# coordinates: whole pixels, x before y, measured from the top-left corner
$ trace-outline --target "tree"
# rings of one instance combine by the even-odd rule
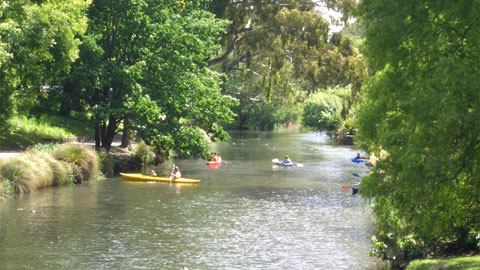
[[[222,40],[223,47],[216,57],[207,62],[227,75],[223,91],[243,100],[242,105],[234,110],[239,115],[238,124],[247,123],[244,119],[262,119],[261,115],[269,114],[261,108],[270,109],[269,102],[278,112],[288,111],[302,103],[308,94],[328,87],[354,85],[352,91],[359,91],[359,86],[364,74],[363,60],[356,49],[346,42],[337,37],[338,44],[329,40],[329,24],[315,6],[320,4],[310,0],[295,1],[285,0],[267,2],[261,1],[213,1],[211,9],[220,17],[231,20],[232,24]],[[329,6],[337,8],[342,1],[328,1]],[[244,108],[259,108],[259,110],[248,110]],[[278,123],[278,119],[272,119],[271,123]],[[281,114],[272,112],[272,116]]]
[[[367,82],[366,102],[362,107],[358,120],[359,128],[358,141],[369,150],[383,153],[372,174],[362,180],[363,195],[372,203],[383,238],[395,247],[405,247],[406,241],[430,249],[442,243],[451,242],[461,245],[469,243],[480,230],[480,173],[479,169],[480,149],[480,42],[480,1],[405,1],[363,0],[360,5],[361,18],[366,27],[366,50],[368,62],[374,74]]]
[[[220,76],[206,67],[205,60],[215,51],[221,30],[226,28],[227,22],[214,18],[213,14],[202,9],[206,1],[130,1],[95,0],[89,9],[89,27],[82,46],[81,57],[77,62],[71,76],[65,82],[63,91],[75,93],[78,97],[64,101],[68,104],[75,104],[80,98],[80,107],[85,106],[93,113],[96,130],[96,145],[109,149],[114,136],[123,128],[136,130],[146,142],[154,145],[157,151],[166,153],[170,150],[175,150],[178,155],[186,156],[206,152],[205,138],[216,139],[227,139],[227,134],[215,122],[220,121],[229,121],[233,115],[229,108],[233,100],[220,94]]]
[[[0,6],[0,16],[1,20],[0,27],[0,127],[6,127],[5,123],[13,110],[28,111],[41,95],[46,95],[51,88],[57,85],[60,79],[69,72],[70,65],[78,56],[79,35],[85,31],[86,23],[84,11],[89,3],[81,0],[65,1],[25,1],[5,1]]]
[[[350,94],[350,89],[347,88],[343,89],[330,89],[324,92],[319,92],[312,95],[305,101],[302,114],[302,124],[317,131],[324,131],[332,135],[339,128],[342,121],[342,112],[344,109],[345,104],[344,100],[348,98]]]

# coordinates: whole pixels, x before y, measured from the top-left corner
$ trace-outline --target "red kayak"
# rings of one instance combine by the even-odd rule
[[[219,160],[215,161],[207,161],[207,165],[215,165],[222,164],[222,159],[220,158]]]

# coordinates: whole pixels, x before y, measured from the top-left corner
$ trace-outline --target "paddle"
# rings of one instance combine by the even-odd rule
[[[354,185],[344,185],[343,184],[342,189],[347,189],[353,187],[351,186],[356,186]],[[359,174],[355,173],[351,174],[355,177],[362,178]]]
[[[358,185],[360,184],[354,184],[352,185],[344,185],[343,184],[342,189],[347,189]]]
[[[173,174],[175,166],[175,163],[173,163],[172,168],[171,174],[169,180],[170,178],[170,183],[172,181],[174,177]]]

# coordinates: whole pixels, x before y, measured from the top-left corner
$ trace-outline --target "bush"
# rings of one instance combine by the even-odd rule
[[[247,129],[268,130],[272,130],[278,126],[288,125],[290,123],[297,122],[301,113],[300,109],[293,106],[291,107],[283,107],[273,103],[266,103],[262,101],[253,101],[247,98],[242,97],[238,106],[232,109],[237,116],[231,125],[225,125],[226,128],[237,129]]]
[[[339,127],[342,120],[341,115],[342,107],[342,103],[340,98],[332,93],[324,92],[319,92],[309,97],[306,101],[304,105],[302,117],[302,123],[306,126],[311,128],[317,131],[325,131],[330,133],[336,131]]]
[[[136,160],[140,160],[142,164],[142,166],[145,166],[154,162],[155,158],[155,154],[151,149],[144,141],[140,141],[136,146],[132,153],[132,157]]]

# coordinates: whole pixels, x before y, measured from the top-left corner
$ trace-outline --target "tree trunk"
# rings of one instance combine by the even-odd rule
[[[108,124],[105,130],[105,124],[103,127],[104,132],[103,133],[104,135],[102,139],[102,147],[108,150],[110,150],[114,137],[116,134],[117,123],[115,117],[111,115],[110,114]]]
[[[130,120],[128,116],[127,115],[124,119],[124,127],[122,137],[121,147],[124,148],[126,148],[130,146],[131,131],[130,126]]]
[[[100,149],[101,145],[101,143],[100,128],[98,124],[96,124],[95,129],[95,147],[97,150]]]

